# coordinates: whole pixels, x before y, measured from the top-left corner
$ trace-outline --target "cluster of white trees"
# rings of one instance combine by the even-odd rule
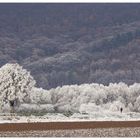
[[[1,111],[6,112],[10,107],[9,101],[17,100],[19,104],[15,104],[16,111],[28,111],[32,112],[36,111],[37,112],[41,111],[46,112],[60,112],[58,113],[67,112],[83,112],[90,113],[99,111],[103,110],[114,111],[119,111],[122,106],[124,112],[140,112],[140,84],[136,83],[132,85],[128,86],[127,84],[123,83],[114,84],[110,83],[108,87],[101,84],[97,84],[93,83],[94,84],[71,85],[67,85],[60,87],[54,88],[56,89],[45,90],[41,88],[35,88],[35,81],[31,75],[27,71],[17,64],[7,64],[0,68],[0,103]]]
[[[55,88],[57,89],[52,89],[48,92],[52,97],[52,101],[57,108],[59,112],[69,111],[76,112],[86,112],[89,110],[92,112],[99,110],[99,108],[103,110],[116,111],[120,111],[121,106],[125,111],[129,111],[140,112],[140,84],[134,84],[130,86],[126,85],[125,83],[111,84],[109,86],[105,86],[101,84],[97,84],[93,83],[94,84],[89,84],[75,85],[59,87]]]

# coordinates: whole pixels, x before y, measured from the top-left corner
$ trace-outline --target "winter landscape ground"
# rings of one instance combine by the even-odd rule
[[[140,43],[140,4],[88,4],[28,4],[0,4],[0,136],[12,135],[19,136],[29,136],[33,135],[40,136],[117,136],[139,136],[140,120]],[[24,127],[29,128],[37,123],[40,128],[47,128],[42,130],[33,129],[28,132],[24,130],[20,132],[2,131],[2,128],[10,128],[14,129],[19,127],[23,123],[27,124]],[[54,128],[53,124],[61,123],[64,129],[69,122],[69,126],[75,127],[75,129],[54,130],[50,130],[45,126],[50,125]],[[79,123],[79,129],[74,123]],[[90,121],[91,125],[86,126]],[[102,123],[101,128],[97,127]],[[120,125],[115,127],[115,123]],[[103,127],[108,126],[108,128]]]

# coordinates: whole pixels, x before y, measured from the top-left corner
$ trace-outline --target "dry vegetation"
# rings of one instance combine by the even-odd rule
[[[77,129],[69,130],[55,130],[33,131],[29,131],[13,132],[0,132],[0,136],[3,137],[140,137],[140,128],[138,127],[134,128],[106,128],[90,129],[85,129],[75,130]]]

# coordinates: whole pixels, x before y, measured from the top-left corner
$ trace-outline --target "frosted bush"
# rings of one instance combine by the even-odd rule
[[[96,113],[100,111],[102,111],[101,106],[97,106],[97,105],[93,103],[90,103],[86,104],[81,104],[79,110],[80,113],[90,113],[88,114],[92,113]]]
[[[43,113],[48,112],[54,112],[54,106],[51,104],[21,104],[19,108],[18,107],[17,112],[25,112],[23,111],[30,112],[35,112],[37,114],[38,113],[39,114],[41,112],[45,112]]]

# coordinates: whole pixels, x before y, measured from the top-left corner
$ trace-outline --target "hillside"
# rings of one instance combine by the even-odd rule
[[[139,62],[140,50],[140,4],[0,4],[0,66],[1,66],[9,62],[17,62],[25,68],[30,71],[37,82],[37,86],[48,89],[64,85],[90,83],[101,83],[107,85],[111,82],[113,83],[124,82],[127,84],[132,84],[136,82],[140,82],[140,66]]]

